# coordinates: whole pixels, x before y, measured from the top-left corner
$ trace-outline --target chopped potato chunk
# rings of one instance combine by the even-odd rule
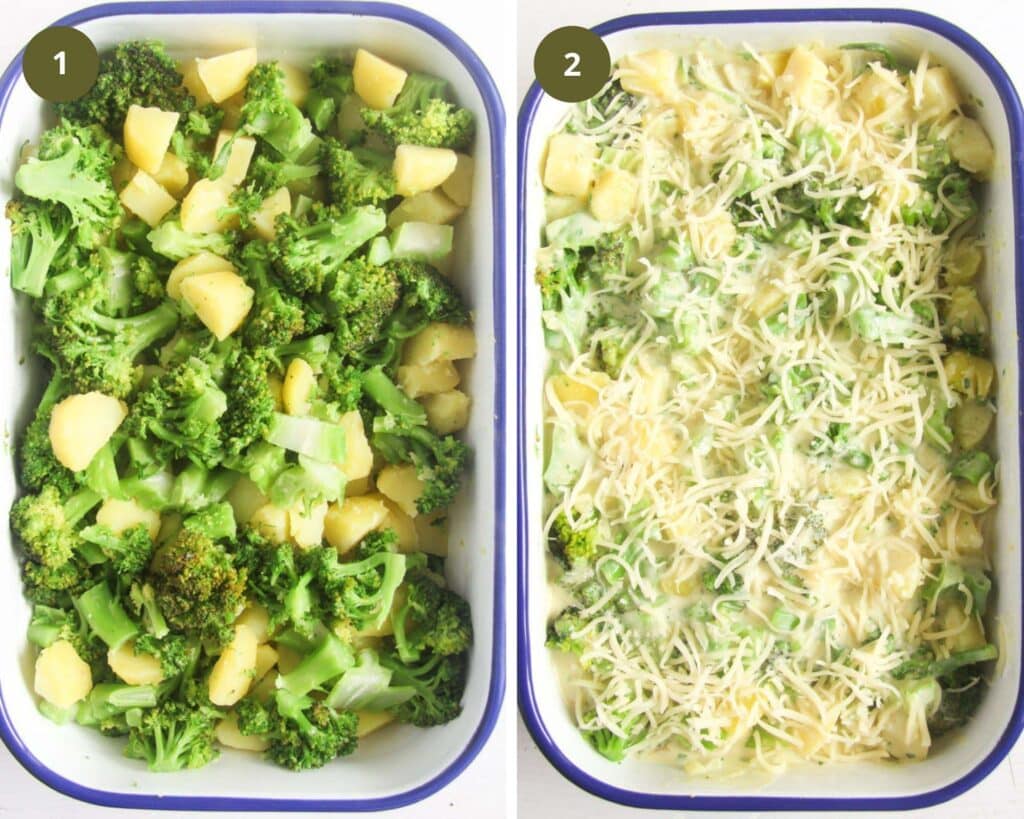
[[[136,171],[129,182],[120,192],[119,199],[124,207],[139,217],[151,227],[155,227],[177,203],[176,199],[151,176],[142,169]]]
[[[543,178],[545,187],[554,193],[577,197],[585,197],[588,193],[594,178],[594,164],[598,151],[596,144],[586,136],[574,134],[557,134],[549,140]]]
[[[49,437],[54,454],[58,461],[73,471],[83,471],[112,436],[127,415],[128,410],[124,402],[99,392],[70,395],[58,403],[53,409],[49,426]]]
[[[443,435],[451,434],[465,428],[468,423],[471,404],[469,396],[458,390],[450,390],[431,395],[427,395],[420,399],[421,403],[426,411],[429,425],[436,433]]]
[[[357,49],[353,67],[353,80],[356,93],[370,108],[384,109],[393,105],[405,82],[408,75],[406,71],[378,57],[365,49]]]
[[[458,385],[461,376],[451,361],[443,360],[437,360],[424,364],[399,366],[397,373],[397,383],[407,395],[412,398],[444,392],[452,389]]]
[[[424,191],[432,190],[446,181],[453,173],[457,165],[457,154],[450,149],[429,147],[414,145],[400,145],[396,148],[393,168],[396,184],[396,193],[402,196],[410,197]]]
[[[440,360],[449,361],[468,359],[476,356],[477,348],[475,333],[471,327],[434,322],[428,325],[419,333],[407,341],[403,348],[403,365],[421,365]]]
[[[417,501],[423,492],[424,486],[423,482],[417,475],[415,467],[407,464],[401,465],[390,465],[382,469],[378,475],[376,481],[379,492],[394,502],[406,514],[410,517],[414,517],[418,515]]]
[[[161,517],[158,511],[144,507],[135,500],[121,500],[114,498],[107,498],[98,510],[96,516],[97,524],[109,527],[113,532],[118,533],[138,525],[145,525],[151,539],[155,540],[159,532],[161,523]]]
[[[181,292],[184,299],[195,311],[200,320],[219,340],[224,340],[240,327],[253,305],[254,292],[237,273],[223,271],[219,272],[192,275],[181,282]]]
[[[249,74],[257,63],[257,52],[255,48],[245,48],[205,59],[200,58],[195,61],[195,72],[207,94],[213,102],[219,103],[244,89]]]
[[[58,708],[68,708],[86,697],[92,689],[92,676],[90,667],[77,653],[71,643],[65,640],[58,640],[42,650],[37,657],[35,665],[34,691],[45,700]]]
[[[171,271],[165,285],[168,296],[174,299],[178,299],[182,297],[180,285],[183,280],[193,275],[207,273],[226,271],[234,273],[236,269],[231,262],[216,254],[206,251],[201,251],[179,261]]]
[[[457,205],[463,208],[470,206],[472,196],[474,165],[474,160],[466,154],[457,153],[457,163],[455,169],[442,185],[443,192]]]
[[[209,680],[209,699],[215,706],[231,706],[244,697],[252,682],[255,670],[258,642],[252,631],[245,626],[235,625],[233,638],[224,649],[211,670]]]
[[[324,534],[327,542],[342,554],[352,549],[370,532],[380,527],[389,515],[382,495],[362,495],[346,498],[341,502],[330,505],[324,523]]]
[[[128,159],[141,169],[152,175],[158,172],[170,145],[171,138],[176,128],[180,114],[174,111],[165,111],[155,107],[145,107],[133,104],[128,109],[123,128],[124,147]]]

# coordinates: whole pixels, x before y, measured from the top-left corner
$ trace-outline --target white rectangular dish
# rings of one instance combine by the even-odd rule
[[[368,737],[351,758],[299,776],[250,754],[226,751],[217,762],[201,770],[159,775],[121,755],[121,743],[75,725],[57,726],[39,714],[32,689],[32,659],[25,632],[31,609],[22,597],[18,562],[8,534],[0,553],[0,618],[9,637],[0,656],[0,734],[20,762],[41,781],[72,797],[116,807],[158,809],[343,811],[393,809],[421,799],[453,780],[475,757],[495,725],[504,689],[503,509],[504,487],[504,326],[503,111],[493,81],[475,54],[455,34],[426,15],[387,4],[315,2],[270,3],[256,2],[129,3],[88,8],[59,21],[87,34],[101,52],[126,38],[164,41],[173,57],[201,56],[243,46],[256,45],[261,59],[284,58],[304,66],[323,53],[348,54],[361,45],[410,69],[425,71],[449,79],[459,103],[474,113],[477,124],[473,202],[456,226],[455,281],[474,312],[479,350],[466,385],[475,405],[465,436],[473,451],[471,471],[451,516],[450,583],[472,606],[474,635],[463,714],[449,724],[425,730],[403,724]],[[0,312],[6,317],[0,341],[3,381],[9,397],[2,412],[6,441],[24,427],[41,387],[31,359],[27,310],[5,282],[0,289]],[[49,106],[32,93],[22,76],[20,55],[0,80],[0,199],[10,199],[19,150],[50,124]],[[12,446],[7,445],[0,473],[0,506],[7,511],[16,495]],[[5,220],[0,227],[0,269],[9,269],[9,231]]]
[[[1021,343],[1024,249],[1022,155],[1024,117],[1017,94],[1002,68],[982,45],[957,27],[929,15],[900,10],[827,10],[642,14],[597,25],[614,61],[626,53],[658,48],[683,49],[708,38],[735,47],[771,50],[814,41],[835,45],[856,42],[882,42],[901,55],[916,55],[925,50],[951,69],[964,91],[977,101],[978,117],[993,140],[997,165],[981,206],[982,229],[989,248],[981,292],[992,320],[992,353],[999,375],[996,447],[1000,462],[1001,498],[993,531],[992,560],[998,595],[988,626],[1000,644],[1002,658],[980,710],[967,727],[935,743],[927,760],[914,764],[859,763],[854,765],[796,767],[768,784],[695,779],[672,767],[634,761],[615,764],[601,757],[585,740],[571,720],[544,637],[550,609],[541,513],[543,494],[543,386],[547,368],[539,292],[534,283],[535,256],[544,222],[544,201],[540,170],[546,141],[569,107],[532,87],[523,104],[519,124],[519,228],[518,329],[519,547],[519,692],[522,714],[542,751],[564,776],[595,795],[635,807],[698,810],[825,810],[922,808],[951,798],[975,785],[1002,760],[1024,728],[1024,677],[1022,673],[1022,606],[1024,602],[1021,545]]]

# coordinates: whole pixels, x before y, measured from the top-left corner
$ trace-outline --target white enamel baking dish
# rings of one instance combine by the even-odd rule
[[[466,382],[475,404],[466,437],[474,451],[472,471],[452,516],[449,583],[471,602],[475,636],[462,715],[450,724],[428,730],[393,725],[365,739],[355,755],[319,770],[295,774],[245,752],[225,751],[217,762],[197,771],[156,775],[121,755],[121,743],[75,725],[59,727],[39,715],[32,692],[32,656],[24,635],[30,609],[21,596],[18,565],[7,533],[0,548],[0,619],[7,637],[0,652],[0,732],[13,753],[38,778],[70,796],[117,807],[240,810],[369,810],[395,808],[425,797],[450,781],[473,759],[490,734],[498,714],[504,686],[504,639],[502,523],[503,493],[503,353],[504,339],[503,276],[503,113],[493,82],[477,56],[451,31],[430,18],[405,8],[386,4],[313,2],[272,3],[258,2],[132,3],[92,7],[59,21],[84,31],[101,50],[125,39],[150,38],[164,41],[174,56],[205,55],[245,45],[257,45],[261,59],[278,56],[303,66],[322,53],[351,51],[361,45],[408,68],[427,71],[450,80],[459,101],[474,112],[478,125],[473,203],[456,226],[456,281],[474,311],[480,351]],[[0,287],[0,363],[7,400],[3,408],[5,442],[30,419],[41,385],[32,363],[18,364],[29,355],[27,312],[5,282]],[[22,76],[19,56],[0,81],[0,200],[9,199],[20,146],[38,135],[49,121],[46,105],[30,91]],[[6,445],[0,473],[0,507],[6,512],[16,494],[11,447]],[[9,234],[5,219],[0,221],[0,270],[9,270]]]
[[[699,810],[829,810],[919,808],[947,800],[976,784],[1004,758],[1024,726],[1024,680],[1022,676],[1021,437],[1020,395],[1021,279],[1024,243],[1022,220],[1022,115],[1020,101],[1008,77],[989,52],[967,33],[938,18],[906,10],[828,10],[673,13],[630,16],[597,26],[614,60],[625,53],[655,48],[683,48],[705,38],[768,50],[810,41],[831,43],[882,42],[907,55],[927,50],[953,71],[965,92],[978,99],[978,113],[995,146],[998,162],[982,208],[989,255],[982,289],[992,321],[993,353],[999,376],[997,436],[1002,495],[994,530],[993,563],[998,592],[988,628],[1002,639],[1003,659],[978,715],[964,730],[936,743],[928,759],[918,764],[866,764],[799,768],[770,783],[695,779],[671,767],[634,762],[612,764],[592,750],[571,722],[544,639],[549,606],[540,515],[542,496],[542,383],[547,368],[538,297],[532,273],[543,222],[543,194],[539,170],[546,139],[566,111],[566,106],[533,86],[520,111],[519,180],[520,199],[518,305],[520,386],[518,392],[519,478],[519,695],[522,714],[541,750],[563,775],[596,795],[636,807]]]

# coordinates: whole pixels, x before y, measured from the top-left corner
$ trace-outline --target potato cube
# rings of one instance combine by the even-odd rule
[[[471,401],[468,395],[458,390],[450,390],[431,395],[426,395],[420,400],[426,412],[429,426],[435,432],[442,435],[450,434],[465,428],[468,423],[471,405]]]
[[[294,415],[307,415],[310,411],[312,399],[317,385],[316,376],[312,368],[304,359],[296,357],[288,366],[285,376],[282,389],[282,400],[287,414]]]
[[[990,175],[994,159],[994,149],[987,135],[982,127],[976,120],[965,117],[958,117],[949,139],[949,148],[954,159],[966,170],[984,179]]]
[[[235,273],[236,269],[230,261],[216,254],[206,251],[201,251],[179,261],[171,271],[165,284],[167,295],[172,299],[181,299],[181,281],[193,275],[225,271]]]
[[[661,48],[639,53],[628,54],[619,61],[619,77],[623,90],[638,95],[652,95],[667,99],[673,96],[677,88],[677,73],[679,65],[679,55]]]
[[[181,202],[180,218],[182,227],[186,232],[198,233],[224,232],[237,226],[238,218],[236,214],[231,214],[221,217],[219,212],[230,206],[230,195],[234,188],[222,178],[215,180],[205,178],[197,181]]]
[[[236,520],[241,525],[249,522],[256,510],[267,504],[269,500],[255,483],[246,476],[242,476],[235,483],[226,498],[232,507]]]
[[[354,410],[344,414],[339,421],[346,433],[346,451],[345,462],[340,465],[346,477],[350,482],[368,477],[372,471],[373,463],[373,454],[366,435],[362,417],[359,411]]]
[[[127,111],[123,128],[123,136],[126,155],[136,166],[150,174],[157,174],[167,152],[180,115],[178,112],[162,110],[156,107],[144,107],[132,103]]]
[[[977,275],[983,263],[984,255],[981,247],[977,242],[963,241],[955,246],[948,256],[945,267],[945,276],[947,284],[954,285],[961,285],[970,283]]]
[[[229,712],[216,724],[214,733],[216,740],[226,747],[238,750],[254,752],[263,752],[270,746],[267,738],[259,734],[248,735],[242,734],[238,728],[237,715],[233,712]]]
[[[372,486],[370,476],[354,479],[348,481],[345,488],[345,497],[352,497],[364,495],[370,492]]]
[[[160,166],[153,176],[154,180],[163,187],[173,196],[178,197],[189,184],[189,172],[187,164],[173,153],[166,152]]]
[[[427,515],[417,516],[414,520],[415,527],[418,537],[418,550],[441,557],[447,557],[449,536],[448,531],[448,510],[440,510]]]
[[[155,227],[177,203],[174,197],[146,172],[140,169],[136,171],[129,182],[120,192],[119,199],[124,207],[138,216],[151,227]]]
[[[307,506],[305,502],[301,500],[288,510],[288,520],[289,538],[294,545],[301,549],[308,549],[321,546],[324,536],[325,519],[328,509],[328,503],[324,502]]]
[[[254,511],[249,521],[249,525],[269,540],[275,543],[284,543],[288,541],[288,510],[268,504]]]
[[[436,188],[451,176],[457,166],[457,154],[448,148],[437,148],[403,144],[396,147],[393,167],[396,183],[396,193],[402,196],[410,197],[418,193]]]
[[[858,81],[852,95],[853,100],[859,105],[867,119],[896,124],[906,122],[910,113],[910,93],[896,72],[873,65],[870,70],[866,71]]]
[[[358,49],[356,53],[353,68],[354,87],[357,94],[370,108],[383,109],[392,107],[408,76],[407,72],[363,49]]]
[[[442,185],[443,192],[457,205],[463,208],[467,207],[471,204],[472,195],[474,168],[474,160],[466,154],[458,153],[456,168]]]
[[[235,625],[233,639],[224,649],[210,672],[209,683],[209,699],[215,706],[231,706],[244,697],[252,682],[255,669],[258,643],[250,628]]]
[[[952,75],[947,68],[939,66],[926,69],[921,85],[921,97],[916,106],[921,119],[936,119],[944,117],[958,108],[960,101],[960,95]]]
[[[382,469],[378,475],[376,481],[378,491],[396,504],[404,513],[413,518],[420,514],[416,504],[424,489],[424,483],[417,475],[415,467],[411,465],[390,465]]]
[[[181,291],[183,298],[195,311],[200,320],[219,340],[224,340],[240,327],[252,307],[254,292],[237,273],[223,271],[219,272],[192,275],[181,282]]]
[[[587,201],[580,198],[550,193],[545,193],[545,221],[550,222],[570,216],[583,210],[587,205]]]
[[[789,97],[795,105],[805,109],[814,109],[826,104],[828,97],[828,67],[822,60],[805,47],[797,46],[790,54],[784,70],[776,82],[776,88],[781,95]]]
[[[406,222],[422,222],[439,225],[450,224],[462,213],[462,209],[441,192],[435,189],[419,193],[403,200],[388,216],[388,227],[395,228]]]
[[[392,500],[385,498],[384,502],[388,513],[386,517],[376,529],[383,531],[390,529],[394,531],[398,538],[398,549],[403,552],[410,552],[418,550],[419,538],[414,519],[408,515]]]
[[[261,643],[257,649],[257,655],[256,666],[254,676],[254,680],[260,680],[275,666],[278,660],[278,653],[276,649],[268,643]],[[258,640],[261,639],[258,635]]]
[[[54,455],[58,461],[72,471],[80,471],[85,469],[99,450],[107,443],[127,415],[127,407],[122,401],[99,392],[70,395],[58,403],[52,411],[49,427],[49,436]]]
[[[71,643],[66,640],[58,640],[40,652],[35,662],[34,691],[45,700],[55,706],[62,709],[68,708],[88,695],[92,688],[92,678],[90,666],[79,656]]]
[[[623,223],[629,219],[635,206],[639,187],[636,177],[622,170],[611,168],[602,173],[593,186],[590,201],[590,209],[595,218],[603,222],[616,225]]]
[[[306,71],[290,63],[278,61],[278,66],[284,75],[284,93],[286,98],[298,107],[302,108],[305,104],[310,88],[310,80]]]
[[[282,187],[264,199],[260,207],[252,217],[252,228],[259,237],[267,241],[273,241],[276,235],[276,220],[279,215],[290,212],[292,208],[291,197],[288,188]]]
[[[213,102],[198,74],[197,58],[192,58],[183,61],[179,64],[178,68],[183,77],[182,84],[196,99],[197,107],[203,107]]]
[[[241,91],[236,94],[223,101],[219,106],[224,112],[224,116],[220,125],[226,129],[236,129],[241,125],[242,119],[241,109],[245,102],[244,91]]]
[[[131,685],[157,685],[163,681],[164,677],[160,661],[156,656],[144,653],[135,653],[135,640],[129,640],[114,648],[108,650],[107,657],[108,665],[118,678]]]
[[[145,508],[134,500],[119,500],[115,498],[107,498],[96,512],[96,523],[109,528],[116,533],[120,533],[130,528],[140,525],[145,525],[151,539],[155,540],[159,532],[161,523],[160,513],[155,510]]]
[[[345,498],[342,502],[330,505],[324,523],[324,534],[327,542],[337,550],[339,554],[343,554],[356,546],[368,533],[378,528],[388,518],[388,510],[381,495],[363,495]]]
[[[581,198],[587,196],[594,177],[594,164],[598,151],[596,144],[587,136],[563,133],[554,135],[548,142],[547,156],[544,168],[543,181],[546,188],[555,193]]]
[[[995,374],[994,366],[989,360],[958,350],[947,356],[943,362],[945,375],[949,384],[950,388],[970,398],[984,398],[989,395],[993,385]]]
[[[406,365],[398,367],[397,382],[401,389],[411,398],[445,392],[452,389],[458,385],[460,378],[458,371],[450,361],[439,360],[420,365]]]
[[[357,737],[360,739],[392,722],[395,718],[394,713],[387,711],[357,711],[356,714],[358,720],[357,727]]]
[[[473,329],[467,326],[459,326],[436,322],[427,325],[422,331],[407,341],[403,348],[403,363],[409,365],[421,365],[440,360],[447,361],[461,360],[475,357],[477,352],[476,338]]]
[[[251,631],[257,642],[261,646],[269,641],[269,612],[265,607],[257,603],[251,603],[242,612],[235,621],[235,625],[247,628]],[[263,673],[271,667],[267,666]],[[263,674],[257,674],[257,679]]]
[[[257,52],[255,48],[245,48],[205,59],[201,58],[196,60],[196,73],[210,99],[218,104],[244,89],[249,74],[257,63]]]
[[[223,173],[220,179],[231,185],[237,186],[243,182],[246,175],[256,147],[256,139],[249,136],[235,136]],[[218,134],[212,157],[216,159],[227,142],[234,136],[234,131],[222,129]]]

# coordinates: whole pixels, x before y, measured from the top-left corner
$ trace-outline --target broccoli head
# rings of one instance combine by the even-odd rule
[[[263,733],[268,742],[267,756],[277,764],[295,770],[307,770],[321,767],[334,759],[351,754],[356,749],[358,720],[354,713],[344,710],[334,710],[323,702],[301,695],[297,695],[285,689],[279,689],[267,709],[266,717],[253,718],[251,706],[247,711],[244,725],[249,728],[269,723],[269,730]]]
[[[313,634],[319,622],[321,605],[312,586],[314,573],[299,561],[291,544],[274,544],[249,527],[241,530],[234,556],[236,565],[245,568],[249,595],[269,611],[271,625],[275,627],[291,626],[307,637]]]
[[[21,481],[27,489],[38,492],[46,487],[53,487],[63,497],[71,494],[78,488],[78,480],[73,472],[59,462],[53,452],[49,434],[49,425],[54,405],[69,391],[67,381],[56,370],[41,398],[34,417],[25,430],[18,448],[20,465],[19,474]]]
[[[274,412],[274,401],[267,377],[268,366],[264,356],[245,351],[234,354],[227,367],[223,389],[230,411],[221,417],[221,432],[223,446],[227,453],[237,455],[254,442],[263,438],[269,428]]]
[[[358,629],[379,628],[390,614],[395,594],[405,575],[407,562],[407,555],[392,552],[382,551],[355,562],[340,562],[334,549],[319,549],[314,552],[313,570],[317,587],[321,594],[326,608],[337,618],[351,622]]]
[[[472,113],[448,101],[448,85],[444,80],[420,73],[413,73],[408,76],[392,107],[380,110],[362,108],[362,117],[367,126],[381,135],[390,145],[409,144],[462,150],[471,145],[476,125]]]
[[[591,524],[582,528],[574,528],[565,514],[561,513],[556,518],[552,526],[549,539],[549,547],[554,555],[566,566],[592,561],[596,555],[596,540],[597,528],[596,524]]]
[[[586,620],[581,616],[578,608],[572,606],[563,610],[549,625],[546,646],[565,652],[578,654],[582,652],[583,644],[575,635],[586,625]]]
[[[244,276],[255,292],[254,304],[243,330],[243,338],[246,344],[255,348],[276,347],[290,342],[310,329],[306,316],[307,307],[301,298],[283,290],[271,270],[270,250],[266,242],[255,240],[245,244],[238,255],[238,265]]]
[[[410,573],[405,583],[405,597],[392,616],[395,644],[399,656],[404,662],[411,663],[419,661],[425,652],[447,656],[467,651],[472,641],[472,628],[469,605],[462,597],[439,584],[430,571],[418,569]]]
[[[312,125],[297,106],[289,100],[285,92],[284,74],[275,61],[258,64],[249,74],[245,90],[245,102],[242,107],[242,130],[260,137],[283,158],[292,161],[306,157],[319,140],[313,132]]]
[[[337,139],[326,138],[320,149],[321,166],[326,175],[331,201],[341,208],[346,210],[363,205],[379,205],[395,196],[395,178],[392,171],[393,157],[360,147],[348,148]]]
[[[14,289],[37,298],[41,296],[50,271],[71,233],[71,219],[68,209],[50,203],[33,200],[10,200],[7,204],[5,213],[10,223],[12,241],[11,246],[11,284]]]
[[[54,487],[46,486],[36,495],[26,495],[16,501],[11,510],[10,516],[12,528],[21,539],[28,558],[51,569],[59,568],[70,561],[81,546],[82,538],[73,526],[100,501],[100,496],[90,490],[83,490],[64,501]]]
[[[389,266],[375,266],[360,258],[346,260],[339,268],[326,294],[329,321],[335,326],[335,340],[332,346],[342,356],[366,347],[378,339],[399,298],[399,279]]]
[[[127,757],[144,761],[153,772],[171,772],[186,769],[200,768],[217,758],[220,754],[215,745],[215,725],[219,715],[216,711],[192,708],[187,704],[174,700],[169,700],[153,708],[144,711],[138,725],[131,727],[124,753]]]
[[[116,534],[109,526],[95,524],[82,529],[80,535],[83,540],[98,547],[103,556],[120,577],[130,578],[142,572],[148,564],[153,552],[153,542],[147,526],[143,524],[134,525]]]
[[[462,711],[461,702],[466,682],[466,654],[444,655],[432,655],[418,664],[406,664],[395,654],[385,652],[380,655],[381,665],[392,671],[391,685],[398,687],[411,687],[416,693],[412,698],[390,709],[400,721],[423,727],[428,727],[443,724],[456,718]]]
[[[306,110],[316,129],[322,133],[326,131],[335,120],[342,104],[354,91],[354,83],[352,73],[352,65],[336,57],[318,58],[313,63],[309,74],[310,88],[305,104]]]

